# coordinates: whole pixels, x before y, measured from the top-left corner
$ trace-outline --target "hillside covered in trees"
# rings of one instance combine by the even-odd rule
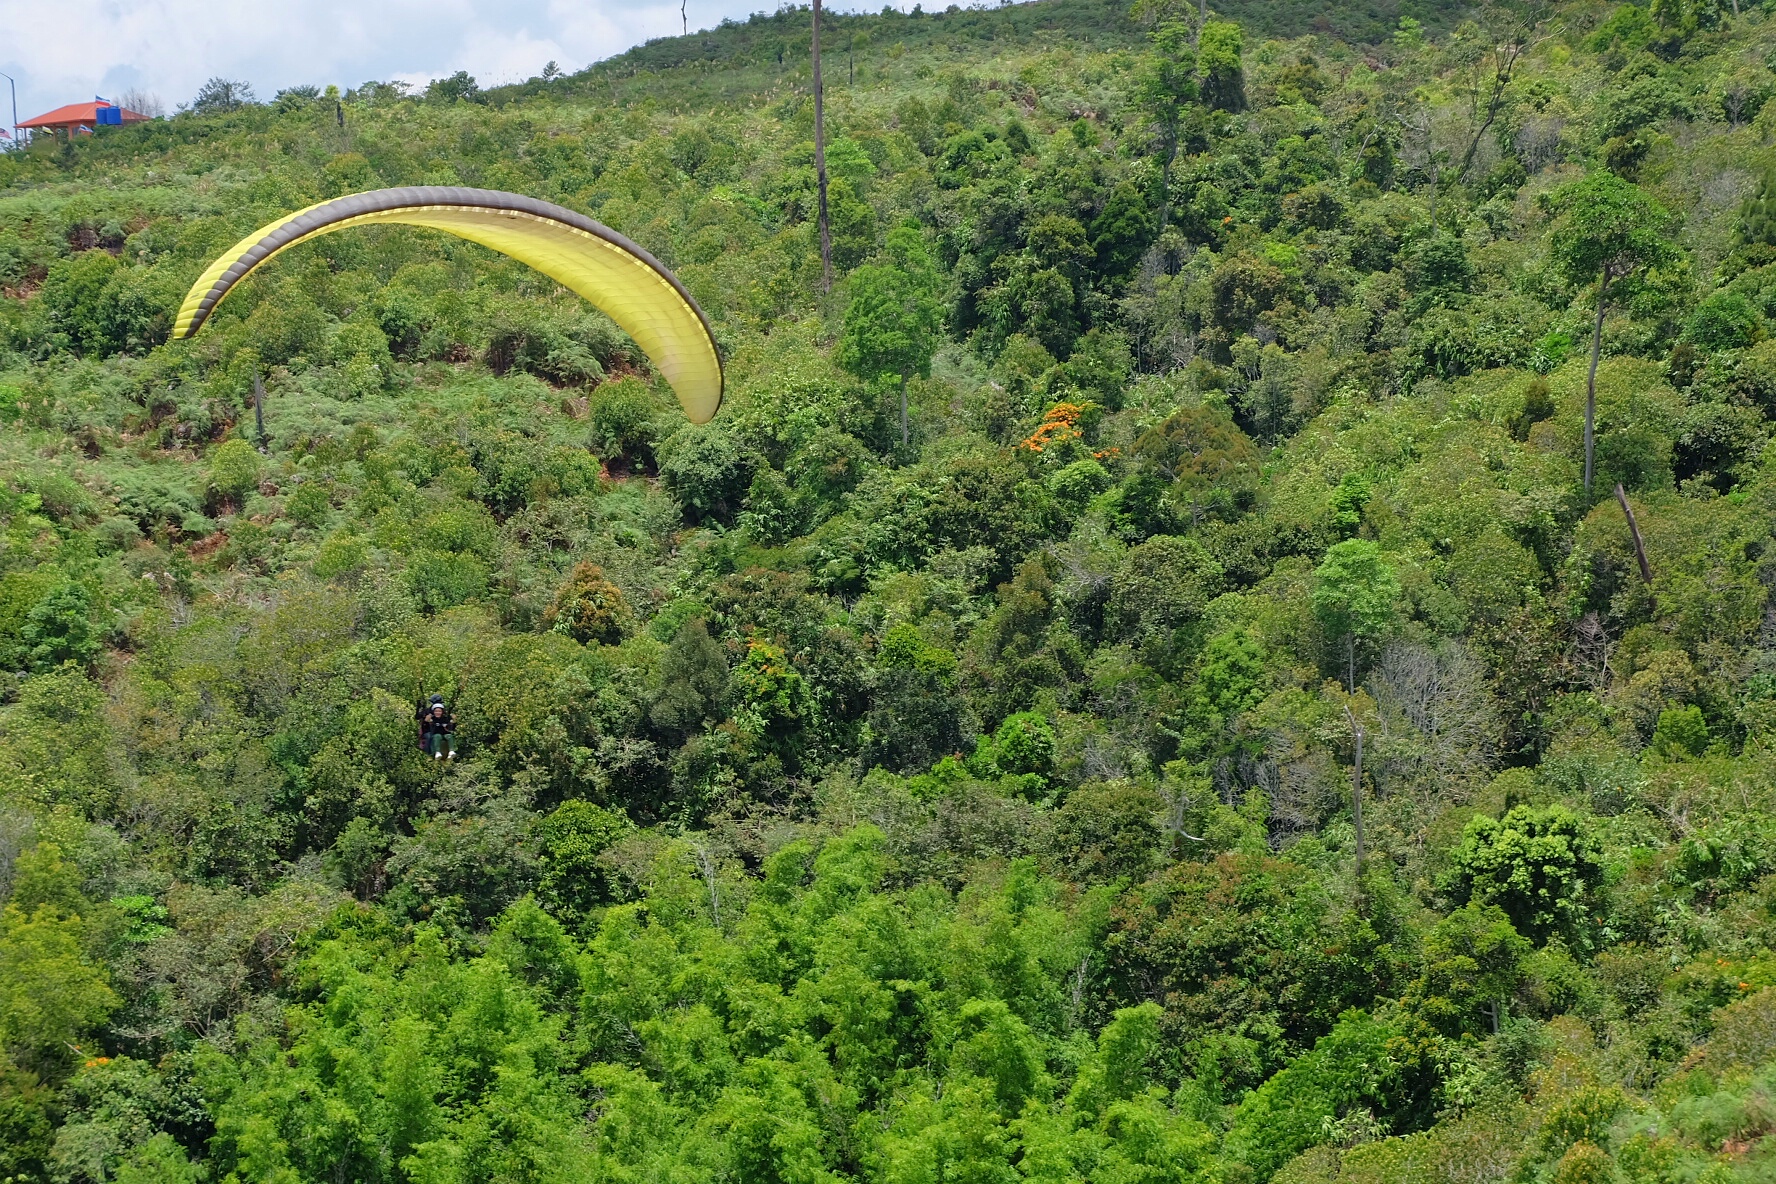
[[[603,1184],[1308,1184],[1347,1181],[1711,1184],[1776,1176],[1776,20],[1751,0],[1552,5],[1040,3],[833,19],[824,37],[833,286],[822,285],[806,10],[788,9],[509,87],[304,86],[262,98],[221,82],[175,117],[0,157],[0,1180],[39,1182],[599,1181]],[[514,190],[588,213],[656,253],[702,302],[727,356],[728,406],[692,427],[631,342],[578,298],[484,248],[412,228],[354,229],[288,251],[253,275],[193,341],[168,342],[173,311],[206,263],[254,227],[328,196],[423,183]],[[455,760],[418,751],[415,705],[440,693],[458,716]]]

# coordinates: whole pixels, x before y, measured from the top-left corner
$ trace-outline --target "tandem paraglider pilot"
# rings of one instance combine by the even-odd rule
[[[419,746],[422,752],[428,753],[436,759],[454,759],[456,752],[454,736],[455,728],[455,715],[446,705],[442,695],[433,694],[429,704],[422,702],[416,714],[419,725]]]

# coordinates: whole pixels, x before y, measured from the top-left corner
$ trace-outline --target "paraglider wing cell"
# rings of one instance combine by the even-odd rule
[[[252,271],[284,249],[317,236],[360,225],[399,224],[433,228],[473,241],[527,264],[584,297],[631,336],[674,389],[690,421],[707,423],[722,405],[723,370],[707,318],[675,277],[648,252],[596,221],[552,203],[507,192],[448,187],[409,187],[366,192],[323,202],[280,219],[248,235],[212,264],[190,290],[174,326],[174,337],[192,337],[231,289]]]

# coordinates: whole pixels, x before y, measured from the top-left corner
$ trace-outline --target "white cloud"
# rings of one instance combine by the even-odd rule
[[[350,87],[370,79],[400,79],[420,84],[465,68],[485,86],[532,77],[551,59],[570,72],[648,39],[680,32],[680,9],[676,1],[629,3],[612,0],[234,0],[0,0],[0,27],[8,32],[0,53],[0,69],[17,79],[20,118],[134,86],[158,95],[169,110],[191,98],[206,79],[216,75],[247,80],[264,99],[283,87],[305,83]],[[705,27],[752,11],[740,0],[689,0],[690,26]]]

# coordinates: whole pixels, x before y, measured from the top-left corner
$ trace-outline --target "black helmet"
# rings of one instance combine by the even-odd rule
[[[444,704],[444,697],[440,694],[435,694],[431,696],[431,702],[434,706],[438,706]]]

